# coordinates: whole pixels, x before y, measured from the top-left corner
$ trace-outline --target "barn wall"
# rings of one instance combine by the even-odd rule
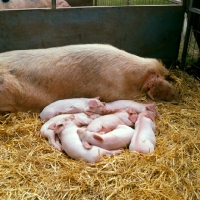
[[[140,56],[149,57],[154,57],[163,60],[166,64],[170,64],[177,58],[183,21],[183,7],[178,5],[170,6],[135,6],[113,7],[93,7],[73,8],[52,10],[48,9],[22,10],[18,10],[0,11],[0,52],[2,52],[19,49],[27,49],[44,48],[75,44],[98,43],[104,43],[111,44],[117,47]]]

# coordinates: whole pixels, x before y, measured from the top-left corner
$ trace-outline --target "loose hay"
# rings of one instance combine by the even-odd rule
[[[102,162],[94,164],[89,164],[71,159],[64,153],[58,151],[51,147],[45,139],[39,137],[37,133],[40,129],[42,124],[37,114],[19,113],[0,116],[0,137],[1,141],[0,146],[1,151],[0,164],[0,197],[7,200],[12,199],[36,199],[40,200],[47,199],[78,199],[83,200],[90,199],[101,200],[118,199],[145,199],[149,200],[153,199],[192,200],[200,199],[200,110],[200,83],[180,70],[174,70],[173,72],[176,76],[174,84],[179,90],[181,99],[180,103],[176,105],[168,103],[155,103],[159,112],[161,115],[161,119],[156,121],[157,128],[156,132],[157,144],[154,153],[146,155],[141,155],[137,152],[129,153],[127,149],[120,155],[109,158],[105,158]],[[140,103],[147,100],[144,98],[140,98]]]

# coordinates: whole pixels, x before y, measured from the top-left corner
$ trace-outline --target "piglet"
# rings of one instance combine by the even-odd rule
[[[90,149],[95,145],[108,150],[113,150],[126,147],[130,142],[133,135],[134,131],[135,130],[130,127],[125,125],[118,125],[114,130],[109,132],[105,134],[101,134],[88,131],[87,131],[83,129],[78,129],[77,132],[83,144],[83,145],[86,149]]]
[[[137,152],[146,154],[154,151],[154,148],[156,144],[156,140],[155,136],[156,126],[154,122],[154,115],[150,112],[143,112],[138,115],[138,118],[135,124],[135,131],[130,143],[129,147],[129,151],[137,151]]]
[[[88,125],[94,119],[100,116],[101,115],[95,114],[88,116],[87,114],[83,113],[77,113],[75,114],[62,114],[54,117],[49,120],[43,124],[43,125],[40,130],[41,136],[47,139],[48,139],[49,144],[50,144],[56,148],[57,149],[61,151],[61,146],[60,142],[56,136],[55,131],[54,133],[54,129],[55,127],[57,122],[65,120],[63,121],[65,121],[69,120],[71,116],[75,117],[73,119],[75,124],[80,127],[83,126]]]
[[[110,111],[111,112],[115,112],[115,110],[122,109],[132,108],[133,109],[138,113],[144,112],[147,111],[151,111],[155,113],[157,117],[158,116],[159,118],[159,115],[153,102],[149,102],[145,104],[140,103],[130,100],[116,100],[118,101],[109,102],[105,104],[106,109]]]
[[[61,141],[62,145],[62,149],[71,157],[78,160],[83,160],[87,162],[92,163],[97,162],[102,160],[102,156],[110,156],[120,154],[123,150],[120,149],[111,151],[95,146],[91,146],[93,147],[89,149],[84,148],[80,139],[77,133],[77,131],[79,128],[73,121],[69,120],[65,121],[67,122],[61,123],[57,123],[55,129],[56,127],[56,134],[57,132],[59,138]]]
[[[130,108],[129,108],[125,110],[119,110],[118,112],[111,114],[104,115],[99,117],[95,119],[88,125],[86,130],[89,131],[93,132],[106,133],[111,131],[115,129],[118,125],[122,125],[133,126],[134,124],[137,119],[137,114],[134,109]]]
[[[106,114],[107,112],[106,113],[105,103],[101,102],[98,97],[95,98],[76,98],[60,100],[54,102],[45,107],[40,114],[40,118],[45,121],[57,115],[62,114],[68,114],[81,113],[83,112],[87,114],[88,115],[90,115],[94,113],[101,114]]]

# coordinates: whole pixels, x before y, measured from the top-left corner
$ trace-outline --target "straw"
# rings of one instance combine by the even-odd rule
[[[0,115],[0,148],[1,152],[0,159],[0,198],[7,200],[11,199],[20,200],[28,200],[32,199],[41,200],[73,199],[86,200],[90,199],[95,200],[116,200],[114,199],[126,200],[130,199],[137,200],[195,200],[200,199],[200,95],[200,83],[196,80],[178,69],[172,71],[171,79],[173,84],[180,92],[180,103],[176,104],[155,102],[157,108],[162,117],[155,122],[157,127],[155,135],[157,140],[155,151],[150,154],[143,155],[136,152],[129,152],[127,148],[122,154],[111,157],[104,157],[103,161],[98,163],[90,164],[72,159],[63,152],[58,151],[49,145],[48,141],[38,136],[42,123],[39,118],[39,113],[13,113],[5,115]],[[143,102],[148,101],[144,96],[137,100]]]

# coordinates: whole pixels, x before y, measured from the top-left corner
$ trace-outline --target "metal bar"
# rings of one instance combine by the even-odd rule
[[[182,4],[182,2],[183,0],[182,1],[174,0],[167,0],[170,2],[178,4]]]
[[[55,10],[56,8],[56,0],[52,0],[52,9]]]
[[[182,4],[184,8],[185,12],[187,10],[187,6],[186,8],[187,5],[187,2],[186,1],[188,0],[182,0]]]
[[[200,14],[200,9],[194,8],[190,8],[189,10],[194,13]]]
[[[188,47],[190,35],[191,29],[191,23],[192,25],[191,20],[192,20],[191,13],[188,18],[188,21],[186,33],[184,43],[182,55],[181,62],[181,68],[184,69],[186,63],[186,59]]]
[[[95,0],[95,6],[97,6],[97,0]]]

